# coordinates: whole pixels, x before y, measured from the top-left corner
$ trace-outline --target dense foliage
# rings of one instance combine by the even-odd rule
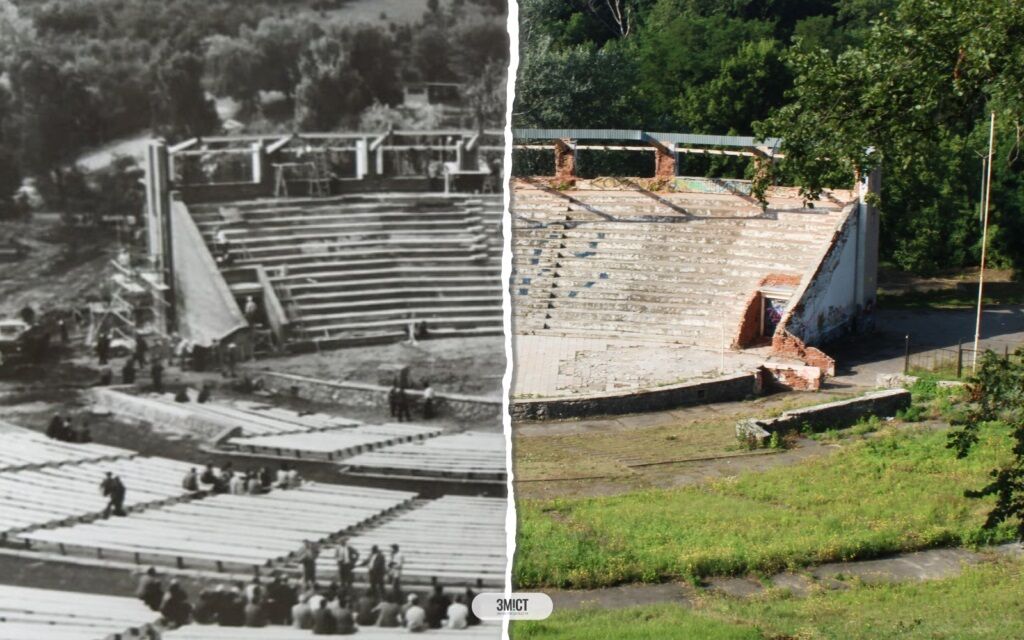
[[[919,273],[975,264],[979,260],[981,159],[987,147],[988,112],[997,110],[997,151],[992,203],[991,260],[997,266],[1017,266],[1024,257],[1024,196],[1020,183],[1019,126],[1024,99],[1024,4],[1009,0],[522,0],[521,63],[517,84],[516,123],[522,126],[614,127],[783,137],[786,157],[769,177],[814,193],[824,186],[850,186],[854,172],[882,167],[883,259]],[[754,176],[747,162],[684,158],[684,173]]]
[[[405,115],[392,110],[402,102],[402,85],[420,80],[461,83],[472,104],[474,121],[499,126],[504,113],[502,79],[508,58],[504,0],[410,0],[407,16],[400,20],[382,13],[371,21],[354,21],[345,7],[353,0],[77,0],[0,0],[0,208],[8,205],[23,176],[36,177],[52,204],[62,208],[76,195],[66,192],[71,184],[82,182],[74,173],[73,161],[85,150],[118,138],[149,132],[177,139],[217,132],[228,115],[254,131],[330,130],[357,127],[366,112],[407,122]]]
[[[987,423],[998,422],[1009,427],[1012,440],[1012,459],[990,471],[990,481],[982,487],[968,491],[966,495],[973,498],[994,497],[997,502],[989,513],[985,526],[991,529],[1010,523],[1015,526],[1018,538],[1024,539],[1024,350],[1019,350],[1011,356],[1002,357],[988,350],[980,359],[979,368],[972,380],[974,397],[969,409],[956,422],[960,427],[950,435],[949,446],[963,459],[978,445],[981,432]]]

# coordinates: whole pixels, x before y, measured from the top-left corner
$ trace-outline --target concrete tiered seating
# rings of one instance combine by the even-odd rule
[[[87,593],[60,591],[14,586],[0,585],[0,640],[99,640],[119,635],[125,639],[142,636],[129,633],[133,629],[137,630],[146,625],[156,623],[158,615],[134,598],[95,595]]]
[[[206,626],[193,624],[162,634],[166,640],[308,640],[311,636],[311,631],[286,627],[240,628]],[[487,622],[462,630],[452,630],[442,629],[425,631],[416,635],[430,639],[453,640],[498,640],[503,636],[500,622]],[[373,640],[407,640],[409,633],[404,629],[369,627],[360,627],[355,637]]]
[[[235,265],[224,272],[230,282],[230,269],[262,265],[267,271],[297,330],[299,339],[324,342],[404,337],[409,321],[426,320],[435,335],[501,333],[500,246],[493,238],[500,223],[502,204],[499,196],[446,196],[438,194],[388,195],[314,199],[266,200],[220,205],[195,205],[191,213],[210,245],[218,228],[222,228],[231,242]],[[233,213],[227,218],[244,220],[230,224],[221,212],[227,208]]]
[[[221,445],[228,453],[233,449],[243,453],[308,460],[338,460],[384,447],[435,437],[443,432],[439,428],[408,424],[391,423],[379,425],[365,425],[311,432],[263,436],[230,438]]]
[[[421,442],[399,445],[355,456],[345,461],[346,471],[356,474],[394,475],[502,482],[506,479],[504,435],[499,433],[467,432],[448,436],[442,436]]]
[[[273,435],[305,432],[318,430],[354,427],[361,423],[346,418],[324,414],[302,414],[281,408],[250,401],[215,401],[202,404],[195,402],[196,391],[191,391],[192,403],[176,403],[172,394],[147,394],[137,395],[109,388],[96,388],[93,394],[97,404],[119,415],[147,421],[155,425],[181,432],[186,432],[207,437],[213,437],[227,430],[237,428],[245,435]]]
[[[738,330],[747,302],[765,275],[802,276],[820,261],[842,216],[842,205],[832,200],[818,200],[813,208],[804,208],[799,199],[771,198],[767,212],[745,197],[719,194],[678,193],[659,195],[633,191],[579,191],[560,193],[519,186],[513,192],[514,240],[514,273],[512,287],[516,328],[518,334],[580,335],[636,338],[720,348],[723,332],[730,337]]]
[[[125,559],[139,563],[172,563],[180,567],[213,568],[219,571],[234,569],[248,571],[286,557],[300,549],[304,540],[320,540],[365,523],[412,500],[415,493],[308,483],[297,489],[273,491],[265,496],[221,495],[89,524],[30,532],[18,536],[34,548],[57,549],[62,553],[85,553],[113,559]]]
[[[403,585],[428,585],[434,577],[448,586],[472,585],[480,578],[488,588],[500,588],[504,583],[506,564],[506,545],[505,520],[507,501],[503,499],[456,496],[446,496],[435,500],[418,502],[415,508],[394,513],[384,521],[366,529],[349,540],[365,558],[374,544],[387,553],[391,544],[398,544],[404,556]],[[318,575],[335,576],[333,547],[323,547],[318,566]],[[359,569],[355,578],[365,579],[365,569]]]
[[[96,444],[79,444],[63,442],[51,439],[40,433],[5,423],[0,420],[0,471],[64,464],[73,464],[82,462],[131,457],[134,452],[116,447]]]
[[[195,465],[163,458],[147,457],[135,457],[76,464],[66,464],[14,471],[0,472],[0,533],[100,516],[108,502],[101,494],[99,486],[107,471],[120,476],[126,487],[125,509],[131,511],[141,507],[183,500],[191,495],[182,489],[181,482],[186,472]]]

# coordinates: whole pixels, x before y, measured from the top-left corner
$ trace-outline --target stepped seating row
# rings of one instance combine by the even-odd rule
[[[0,585],[0,640],[98,640],[119,636],[125,639],[139,636],[128,631],[156,623],[159,616],[137,599],[132,598],[4,585]]]
[[[504,435],[499,433],[466,432],[458,434],[434,438],[425,441],[394,446],[348,458],[345,462],[345,471],[356,474],[377,474],[502,482],[506,479]]]
[[[801,277],[821,259],[843,214],[836,202],[822,201],[812,210],[790,202],[788,208],[773,200],[766,212],[737,196],[710,194],[673,194],[655,197],[639,192],[574,192],[562,195],[534,189],[519,189],[513,195],[513,294],[515,331],[522,334],[621,336],[721,348],[724,335],[731,337],[739,327],[747,302],[765,275]]]
[[[275,435],[354,427],[359,426],[359,421],[321,413],[301,414],[294,411],[250,401],[213,401],[201,404],[195,401],[197,396],[196,390],[188,390],[192,402],[184,403],[175,402],[173,394],[146,394],[136,395],[110,388],[98,388],[92,393],[98,405],[106,408],[116,414],[146,421],[158,426],[211,438],[227,430],[238,428],[245,435]]]
[[[51,439],[41,433],[0,422],[0,471],[4,471],[45,466],[49,466],[128,457],[135,455],[131,450],[91,443],[85,444],[69,443]]]
[[[264,266],[292,322],[293,333],[299,340],[321,342],[404,337],[411,321],[427,321],[434,335],[496,333],[501,331],[500,261],[501,247],[492,237],[501,225],[501,199],[493,196],[445,196],[430,193],[413,197],[389,195],[374,197],[259,201],[216,207],[205,205],[196,207],[192,215],[211,247],[218,229],[229,238],[237,267]]]
[[[19,538],[34,548],[53,550],[66,554],[94,554],[101,557],[151,564],[174,564],[180,568],[214,568],[219,571],[229,570],[248,571],[288,557],[300,549],[304,540],[320,540],[366,523],[393,509],[409,503],[416,495],[408,492],[307,483],[300,488],[274,491],[264,495],[220,495],[93,523],[19,534]]]
[[[131,511],[160,504],[183,501],[191,495],[180,486],[184,475],[194,465],[169,459],[153,457],[135,457],[93,462],[0,472],[0,533],[9,534],[16,531],[99,517],[109,501],[101,494],[100,484],[107,472],[120,476],[126,488],[125,509]]]
[[[302,433],[230,438],[221,447],[229,452],[233,450],[249,454],[291,458],[305,460],[334,461],[377,449],[439,436],[442,432],[440,428],[409,424],[390,423],[378,425],[363,425],[354,427]]]
[[[479,578],[487,588],[499,588],[504,584],[507,545],[505,527],[507,501],[503,499],[459,496],[446,496],[435,500],[420,501],[413,508],[397,512],[352,537],[349,542],[366,558],[374,544],[387,553],[391,544],[398,544],[404,559],[402,575],[403,584],[428,585],[434,577],[447,586],[474,585]],[[324,546],[318,559],[318,575],[335,576],[334,547]],[[359,568],[356,574],[357,579],[365,579],[365,569]]]

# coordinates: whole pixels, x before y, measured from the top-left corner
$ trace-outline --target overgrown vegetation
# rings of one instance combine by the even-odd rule
[[[846,445],[836,454],[778,469],[682,489],[637,492],[606,498],[518,501],[519,535],[514,574],[519,587],[598,587],[630,582],[655,582],[673,578],[774,571],[818,562],[871,557],[896,551],[950,545],[970,545],[1011,539],[1012,527],[1000,525],[984,530],[985,515],[994,501],[965,498],[963,488],[980,484],[992,467],[1008,463],[1011,429],[992,421],[977,430],[978,441],[970,455],[961,461],[946,447],[947,433],[906,426]]]
[[[1024,348],[1014,353],[1014,358],[1002,358],[990,351],[983,354],[978,372],[971,380],[972,401],[962,415],[955,417],[954,422],[959,428],[950,435],[949,447],[955,450],[958,458],[965,458],[981,444],[986,426],[992,423],[1006,425],[1013,445],[1007,448],[1012,457],[993,467],[989,474],[990,481],[980,488],[967,490],[966,495],[971,498],[995,498],[995,504],[985,522],[985,529],[994,530],[1013,524],[1018,538],[1024,539],[1024,363],[1021,358],[1024,354]]]

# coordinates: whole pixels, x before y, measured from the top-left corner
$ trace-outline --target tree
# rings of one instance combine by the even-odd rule
[[[260,88],[267,91],[279,91],[291,100],[300,78],[299,64],[303,53],[312,41],[322,36],[324,32],[320,26],[304,15],[290,18],[280,18],[272,17],[261,20],[255,30],[242,29],[241,37],[252,44],[258,53],[256,63],[260,70]]]
[[[298,127],[308,130],[330,130],[354,118],[373,102],[372,97],[362,84],[359,77],[352,68],[342,42],[338,38],[323,37],[313,42],[303,55],[300,64],[301,79],[296,89],[295,119]]]
[[[56,189],[58,198],[63,203],[63,170],[74,158],[78,151],[92,141],[97,124],[94,95],[85,84],[73,65],[62,65],[49,55],[34,48],[19,51],[9,68],[12,106],[10,114],[10,131],[16,135],[18,155],[25,168],[37,175],[48,177]]]
[[[32,21],[22,16],[12,0],[0,0],[0,64],[6,63],[12,57],[16,51],[32,44],[37,36]]]
[[[205,44],[205,70],[209,83],[209,88],[215,95],[231,97],[241,103],[243,112],[248,113],[254,112],[258,104],[260,88],[263,84],[263,68],[260,63],[260,53],[256,46],[248,39],[217,34],[208,38]]]
[[[591,45],[579,45],[562,49],[555,48],[547,36],[534,41],[523,53],[520,64],[515,101],[516,126],[567,127],[635,127],[639,121],[638,106],[632,83],[635,70],[630,59],[615,47],[596,48]]]
[[[863,44],[835,56],[827,50],[807,51],[795,47],[787,58],[795,77],[790,102],[754,128],[759,134],[784,137],[784,175],[799,183],[807,196],[814,196],[827,184],[849,185],[850,176],[879,166],[883,168],[882,225],[895,235],[883,249],[905,266],[920,269],[953,264],[946,259],[957,254],[954,243],[970,245],[978,230],[958,231],[976,216],[977,151],[984,147],[981,130],[990,108],[1000,112],[1001,131],[1019,130],[1024,101],[1024,44],[1017,36],[1024,28],[1024,5],[1011,1],[901,0],[893,12],[880,15]],[[929,256],[921,254],[933,243],[921,242],[926,219],[938,226],[932,230],[940,248]],[[1013,211],[994,211],[995,222],[1020,216],[1020,208]],[[1010,168],[1004,159],[995,168],[998,178]],[[935,178],[924,186],[915,176]],[[1007,157],[1015,157],[1016,141]],[[914,184],[923,186],[923,192],[910,188]],[[965,262],[974,256],[960,255]]]
[[[165,57],[161,57],[153,64],[154,86],[152,97],[153,128],[170,138],[182,139],[209,134],[218,126],[219,120],[212,100],[207,98],[201,84],[203,73],[202,59],[196,54],[185,52],[175,52]]]
[[[990,472],[991,481],[981,489],[965,491],[966,496],[978,498],[994,496],[996,501],[985,522],[985,529],[992,529],[1004,523],[1015,522],[1017,538],[1024,539],[1024,359],[1024,349],[1018,349],[1012,358],[1003,358],[990,351],[981,354],[979,371],[972,379],[972,401],[966,413],[955,421],[956,430],[950,434],[948,446],[954,450],[959,458],[966,457],[979,441],[979,431],[984,423],[1000,420],[1011,428],[1012,459]]]

